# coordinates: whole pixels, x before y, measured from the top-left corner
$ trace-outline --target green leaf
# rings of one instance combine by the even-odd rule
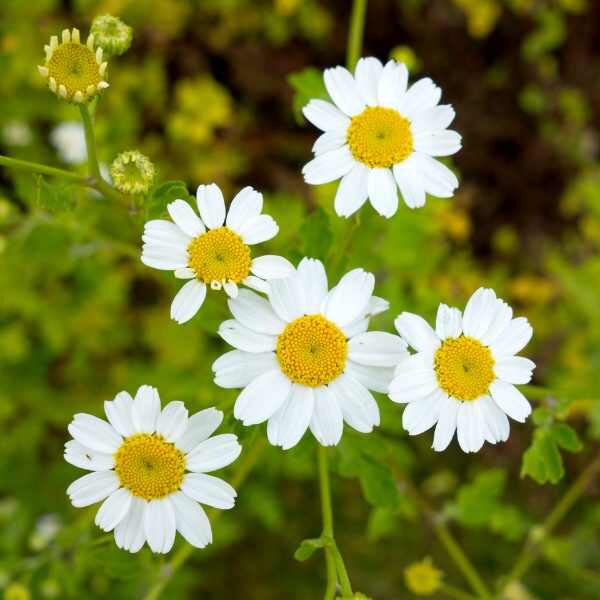
[[[295,559],[301,562],[306,560],[312,556],[317,549],[323,548],[326,544],[323,538],[315,538],[311,539],[307,539],[303,540],[297,550],[295,551],[294,556]]]
[[[75,197],[73,185],[64,183],[58,184],[50,184],[40,175],[36,175],[36,199],[38,207],[53,213],[58,213],[72,210],[75,206]]]
[[[562,449],[572,452],[578,452],[582,450],[583,446],[575,430],[565,423],[557,423],[550,426],[549,433],[555,443]]]
[[[360,470],[359,477],[365,498],[370,503],[375,506],[393,508],[397,507],[399,502],[399,491],[395,480],[389,468],[383,464],[376,462],[369,458],[364,457],[360,463]]]
[[[309,215],[300,228],[300,237],[302,241],[302,252],[304,256],[326,260],[330,250],[333,240],[333,236],[329,221],[329,217],[324,210],[320,208],[316,208],[311,215]]]
[[[489,516],[495,512],[500,505],[500,498],[504,491],[506,483],[506,472],[501,469],[493,469],[479,474],[472,483],[464,486],[460,490],[456,500],[456,504],[452,509],[457,519],[464,525],[475,527],[488,524]]]
[[[177,199],[181,199],[189,201],[194,199],[189,193],[185,182],[176,180],[171,180],[158,185],[151,190],[146,205],[146,214],[148,219],[154,219],[159,218],[165,215],[167,211],[167,205],[171,202]]]
[[[301,71],[293,73],[288,76],[288,81],[295,92],[293,100],[293,107],[296,120],[300,123],[305,122],[302,113],[302,108],[312,99],[321,99],[330,100],[324,85],[322,72],[313,67],[308,67]]]
[[[564,475],[563,461],[556,443],[546,429],[536,429],[532,444],[523,455],[523,460],[521,470],[521,476],[529,475],[538,483],[543,484],[548,482],[553,483],[557,483]]]

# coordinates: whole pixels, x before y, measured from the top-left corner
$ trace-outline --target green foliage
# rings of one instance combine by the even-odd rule
[[[71,184],[59,183],[49,184],[42,175],[35,175],[36,187],[36,205],[43,209],[53,213],[58,213],[72,210],[76,203],[74,186]]]
[[[317,258],[323,261],[327,260],[333,241],[333,234],[331,229],[328,214],[318,206],[304,221],[300,228],[301,251],[299,255]]]
[[[323,548],[327,544],[323,538],[314,538],[312,539],[307,539],[303,540],[297,550],[295,551],[294,556],[295,559],[301,562],[306,560],[312,556],[316,550]]]
[[[307,67],[301,71],[292,73],[288,76],[288,82],[294,91],[293,106],[294,113],[297,121],[301,123],[305,121],[302,112],[303,107],[312,99],[319,99],[330,100],[325,88],[322,71],[312,67]]]
[[[176,199],[193,200],[188,191],[185,181],[167,181],[153,187],[150,191],[146,204],[146,217],[148,220],[162,218],[166,216],[167,212],[167,205]]]

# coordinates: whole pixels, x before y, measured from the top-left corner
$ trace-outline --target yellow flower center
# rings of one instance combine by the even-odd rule
[[[239,283],[249,275],[251,263],[251,254],[250,249],[243,241],[239,234],[224,226],[219,228],[210,230],[192,240],[188,246],[189,266],[195,273],[198,279],[206,283],[217,282],[232,282]]]
[[[413,140],[409,120],[402,116],[394,109],[376,106],[378,107],[366,107],[361,113],[353,117],[347,131],[347,142],[354,158],[372,168],[381,168],[390,167],[404,160],[413,152]]]
[[[63,42],[53,52],[47,63],[48,77],[56,80],[56,86],[65,85],[68,97],[72,97],[76,92],[81,91],[84,95],[90,86],[96,87],[102,80],[100,71],[95,52],[85,45],[73,42]]]
[[[487,393],[490,385],[495,380],[494,366],[495,362],[490,349],[472,337],[463,336],[456,338],[447,338],[436,352],[434,358],[434,367],[439,385],[449,396],[462,401],[471,401]]]
[[[342,373],[345,366],[348,351],[346,337],[344,333],[332,322],[320,315],[315,314],[301,317],[289,323],[279,337],[277,343],[276,354],[282,370],[287,377],[295,383],[311,387],[317,387],[328,383],[337,378]]]
[[[129,490],[133,495],[148,500],[164,497],[180,489],[183,478],[186,464],[184,454],[171,443],[167,441],[159,435],[151,434],[136,434],[127,438],[115,453],[115,471],[118,476],[122,486]]]

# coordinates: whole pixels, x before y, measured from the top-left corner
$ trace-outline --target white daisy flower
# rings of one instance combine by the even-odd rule
[[[237,349],[222,355],[213,365],[216,385],[227,388],[244,388],[236,400],[233,414],[246,425],[254,425],[268,420],[267,434],[271,444],[289,449],[298,443],[308,427],[323,446],[336,445],[341,439],[344,421],[358,432],[370,432],[380,421],[378,405],[369,390],[386,393],[396,363],[407,354],[406,343],[398,336],[383,332],[367,331],[370,317],[389,308],[386,300],[373,296],[374,276],[359,268],[349,272],[329,292],[325,269],[319,260],[304,258],[291,276],[271,282],[267,300],[250,291],[241,291],[237,298],[228,301],[234,319],[223,322],[218,330],[222,338]]]
[[[240,455],[241,447],[234,434],[222,434],[210,437],[222,422],[223,413],[213,408],[203,410],[188,418],[188,412],[182,402],[170,402],[162,410],[157,390],[149,386],[141,386],[134,399],[126,392],[121,392],[111,401],[104,402],[108,422],[89,414],[77,413],[67,429],[74,438],[65,444],[65,461],[92,472],[73,482],[66,490],[74,507],[84,507],[104,500],[96,515],[95,524],[107,533],[113,530],[117,547],[133,553],[139,551],[146,541],[153,552],[166,554],[172,548],[177,530],[193,546],[203,548],[212,541],[211,525],[200,503],[222,509],[233,508],[237,492],[227,483],[208,473],[229,465]]]
[[[461,148],[461,135],[447,128],[456,116],[452,105],[438,105],[442,90],[429,78],[422,78],[408,88],[408,72],[405,65],[391,60],[384,67],[378,59],[370,57],[358,60],[354,76],[341,66],[324,70],[324,82],[333,103],[318,99],[311,100],[302,110],[306,118],[324,132],[313,145],[314,159],[303,167],[304,179],[311,184],[323,184],[342,178],[334,200],[337,215],[348,217],[358,210],[368,198],[377,212],[387,218],[395,214],[398,206],[397,186],[409,208],[423,207],[426,193],[439,197],[451,197],[458,186],[458,180],[452,171],[432,157],[453,155]]]
[[[525,384],[530,381],[535,364],[529,359],[515,355],[528,343],[532,335],[532,328],[525,317],[513,318],[513,310],[490,289],[480,288],[471,296],[462,315],[459,309],[440,304],[434,331],[425,320],[415,314],[404,312],[394,321],[398,332],[417,352],[398,364],[389,394],[393,401],[408,404],[403,413],[403,425],[410,435],[417,435],[436,425],[432,447],[438,452],[447,448],[456,431],[460,447],[466,452],[477,452],[485,441],[494,444],[508,439],[510,426],[507,415],[518,422],[524,422],[531,411],[531,405],[514,384]]]
[[[214,184],[198,186],[196,196],[200,218],[186,201],[178,199],[168,205],[167,209],[174,223],[164,220],[153,220],[146,223],[143,235],[144,246],[141,259],[144,264],[157,269],[172,270],[177,278],[189,280],[176,295],[171,306],[171,318],[181,324],[192,318],[204,302],[208,285],[214,290],[224,289],[229,297],[236,298],[239,283],[266,292],[268,280],[288,276],[294,269],[288,260],[280,256],[268,255],[252,258],[250,246],[269,240],[278,233],[278,226],[272,217],[262,214],[263,200],[262,194],[250,187],[243,188],[233,199],[227,213],[223,196],[219,187]]]

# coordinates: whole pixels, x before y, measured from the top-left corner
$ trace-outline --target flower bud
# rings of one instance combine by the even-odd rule
[[[92,23],[91,30],[97,45],[102,48],[107,57],[121,55],[127,51],[131,45],[133,37],[133,29],[118,18],[111,15],[103,15],[95,17]]]
[[[114,186],[120,191],[127,194],[144,194],[149,190],[153,182],[155,174],[155,168],[152,162],[145,156],[136,150],[130,150],[119,154],[113,162],[110,169],[110,173]]]

